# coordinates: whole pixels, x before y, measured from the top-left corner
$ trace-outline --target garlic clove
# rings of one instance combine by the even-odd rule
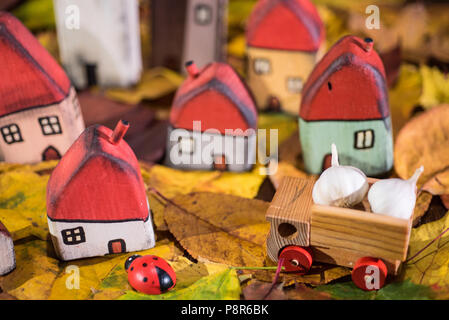
[[[396,178],[381,180],[372,185],[368,193],[368,200],[371,207],[371,211],[374,213],[383,214],[408,220],[413,213],[416,202],[416,184],[425,167],[422,166],[417,169],[412,177],[407,180],[404,180]]]
[[[312,197],[315,204],[328,205],[342,207],[349,207],[361,202],[365,196],[368,190],[368,184],[366,176],[362,171],[357,168],[349,166],[339,166],[338,153],[335,144],[332,144],[332,163],[331,167],[324,171],[316,182],[312,192]]]

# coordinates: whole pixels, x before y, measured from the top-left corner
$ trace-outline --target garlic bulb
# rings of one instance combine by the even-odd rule
[[[421,167],[417,169],[412,177],[408,180],[404,180],[396,178],[381,180],[372,185],[368,193],[368,200],[370,204],[372,212],[405,219],[409,219],[413,213],[416,201],[416,184],[419,177],[424,169],[422,165]]]
[[[338,160],[338,155],[336,146],[332,143],[332,166],[325,170],[321,175],[315,184],[312,193],[313,200],[316,204],[337,206],[340,207],[348,207],[361,202],[366,194],[368,187],[367,177],[362,171],[357,168],[349,166],[340,166]]]

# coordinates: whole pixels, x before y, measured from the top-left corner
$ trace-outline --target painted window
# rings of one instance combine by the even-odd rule
[[[4,140],[7,144],[11,144],[19,142],[22,142],[23,140],[20,129],[19,128],[17,124],[11,124],[1,128],[1,132]]]
[[[287,88],[289,92],[294,93],[301,93],[303,85],[303,81],[302,78],[298,77],[288,77],[287,80]]]
[[[194,137],[180,137],[178,138],[179,148],[179,152],[183,154],[194,154],[195,142],[193,138]]]
[[[85,233],[83,228],[81,227],[76,227],[78,228],[68,229],[62,230],[61,232],[63,239],[63,243],[67,245],[74,245],[86,242]]]
[[[355,140],[354,147],[357,149],[368,149],[373,147],[374,145],[374,131],[371,129],[367,130],[363,130],[355,132]]]
[[[205,4],[199,4],[195,6],[194,13],[194,19],[197,24],[202,25],[207,25],[211,23],[212,21],[212,9],[209,5]]]
[[[257,58],[255,59],[254,60],[254,72],[257,74],[267,74],[271,72],[271,64],[269,60],[264,58]]]
[[[42,117],[38,119],[41,126],[42,132],[45,135],[50,135],[61,134],[62,132],[61,126],[59,120],[60,119],[56,116],[50,116],[46,117]]]

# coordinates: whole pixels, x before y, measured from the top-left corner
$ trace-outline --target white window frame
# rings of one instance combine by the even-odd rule
[[[4,126],[0,129],[1,131],[2,136],[5,143],[10,144],[16,143],[24,141],[19,127],[17,124],[16,125],[15,123]]]
[[[199,25],[204,26],[211,24],[213,19],[213,11],[212,7],[208,4],[204,3],[198,3],[194,8],[194,13],[193,11],[194,18],[194,22]],[[209,15],[206,20],[202,20],[198,18],[198,12],[203,11],[201,10],[206,10],[206,11]]]
[[[254,58],[253,63],[253,68],[255,73],[259,75],[263,75],[270,74],[272,69],[271,62],[269,59],[265,58]],[[265,70],[259,70],[259,69],[258,65],[262,65],[262,68]]]
[[[365,130],[360,130],[355,132],[354,135],[354,148],[358,150],[369,149],[374,147],[375,139],[375,133],[373,129],[367,129]]]
[[[286,82],[287,90],[291,93],[293,93],[298,94],[302,92],[303,84],[304,86],[303,80],[301,77],[291,76],[289,77],[287,77],[287,84]],[[296,81],[300,82],[300,84],[299,88],[292,88],[291,86],[292,82],[296,82]],[[295,85],[296,87],[296,84]]]

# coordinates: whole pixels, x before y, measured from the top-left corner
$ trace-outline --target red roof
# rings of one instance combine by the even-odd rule
[[[108,221],[146,220],[149,216],[145,189],[137,159],[128,144],[122,138],[116,145],[108,141],[113,131],[101,125],[95,125],[87,128],[69,149],[54,170],[49,180],[47,188],[47,214],[50,219],[62,221]]]
[[[302,92],[302,98],[300,112],[300,118],[310,121],[319,120],[361,120],[384,119],[389,116],[388,96],[384,66],[379,56],[372,47],[372,39],[363,40],[354,36],[346,36],[339,40],[328,52],[315,67],[308,79]]]
[[[5,12],[0,12],[0,68],[1,72],[0,83],[0,116],[2,116],[22,110],[33,107],[49,105],[62,101],[69,93],[71,85],[69,80],[64,71],[55,60],[26,28],[20,21],[10,14]]]
[[[172,107],[170,117],[170,121],[173,127],[193,130],[193,121],[201,121],[201,130],[212,129],[218,129],[223,135],[226,129],[240,129],[245,130],[250,128],[257,129],[257,111],[255,103],[247,87],[232,67],[227,64],[215,62],[204,67],[199,73],[188,77],[177,91]]]
[[[248,46],[275,49],[305,51],[317,51],[324,40],[325,36],[325,29],[316,9],[312,2],[308,0],[259,0],[252,12],[247,23],[246,37]]]

